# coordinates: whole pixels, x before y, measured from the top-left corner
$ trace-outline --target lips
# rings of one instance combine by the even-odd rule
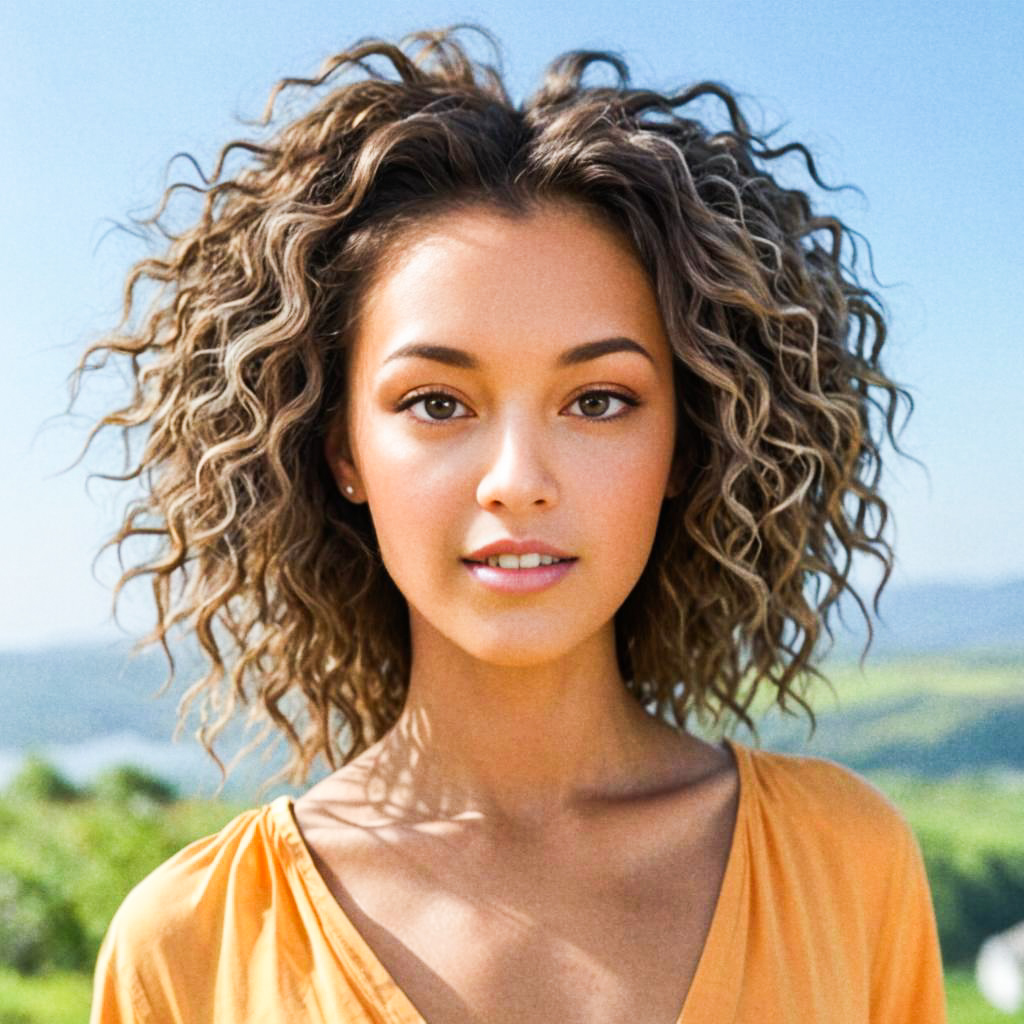
[[[487,589],[497,593],[512,596],[519,596],[531,594],[552,587],[572,571],[577,559],[572,558],[530,568],[508,568],[496,567],[464,559],[464,564],[474,580]]]
[[[533,553],[545,555],[562,560],[576,560],[575,556],[550,544],[538,539],[515,540],[510,538],[506,538],[492,542],[479,548],[463,557],[462,561],[476,563],[485,563],[488,557],[505,554],[523,555]]]
[[[555,561],[549,562],[546,566],[543,562],[539,565],[532,566],[532,568],[539,569],[547,568],[551,565],[560,565],[564,562],[572,562],[580,560],[573,558],[562,558],[552,555]],[[464,558],[463,561],[468,565],[487,565],[486,559],[482,559],[478,561],[474,558]],[[527,572],[532,570],[528,569],[519,568],[519,569],[509,569],[506,571]],[[488,568],[504,568],[504,566],[498,565],[489,565]],[[513,553],[509,551],[504,551],[500,553],[506,556]]]

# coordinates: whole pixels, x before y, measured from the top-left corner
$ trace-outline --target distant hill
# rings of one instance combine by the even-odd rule
[[[881,605],[884,622],[876,634],[863,675],[854,665],[864,638],[854,630],[841,631],[825,669],[835,684],[838,705],[826,689],[811,690],[819,728],[809,741],[806,720],[769,712],[759,722],[764,747],[831,757],[867,774],[895,771],[940,777],[966,771],[1024,774],[1024,584],[1023,580],[991,586],[932,585],[887,591]],[[152,652],[131,659],[125,644],[0,653],[0,785],[12,774],[25,750],[40,749],[80,782],[113,763],[138,762],[191,792],[211,793],[221,776],[189,734],[178,744],[171,744],[181,683],[166,697],[155,697],[166,675],[162,657]],[[252,757],[227,791],[248,796],[272,771]],[[182,657],[183,683],[194,677],[195,664]],[[222,749],[228,757],[237,746],[237,733]],[[846,621],[856,626],[858,617],[846,610]],[[740,730],[738,739],[750,741],[749,734]]]
[[[762,745],[773,749],[828,756],[864,773],[902,772],[938,777],[970,772],[1007,773],[1024,778],[1024,583],[1023,579],[983,585],[942,583],[886,588],[880,602],[880,614],[862,675],[856,666],[868,634],[861,614],[851,600],[840,602],[845,626],[836,631],[836,642],[824,668],[836,685],[836,701],[821,693],[814,703],[818,723],[812,737],[805,717],[788,717],[773,709],[758,722]]]
[[[60,647],[31,651],[0,651],[0,698],[4,712],[0,716],[0,749],[31,747],[40,744],[82,742],[104,734],[132,731],[146,738],[167,740],[174,723],[173,701],[154,697],[166,675],[164,659],[151,652],[133,659],[126,644],[108,644],[101,646]]]
[[[1024,654],[1024,578],[992,584],[935,583],[913,586],[886,588],[880,601],[881,622],[877,624],[869,655],[871,659],[956,653]],[[858,656],[866,638],[863,618],[853,602],[846,598],[840,602],[843,619],[851,628],[838,632],[835,654],[840,660]]]
[[[807,714],[784,715],[775,706],[755,719],[762,746],[769,749],[829,757],[867,775],[894,773],[943,778],[964,774],[984,774],[1024,782],[1024,658],[962,655],[918,656],[897,658],[865,668],[863,674],[851,665],[837,666],[827,673],[834,688],[834,696],[821,684],[810,692],[817,723],[812,736]],[[750,743],[752,735],[742,727],[735,736]]]
[[[154,650],[133,656],[129,645],[116,643],[99,646],[65,647],[0,654],[0,786],[15,772],[24,752],[37,750],[57,763],[75,782],[85,783],[107,766],[125,763],[139,764],[193,793],[212,794],[221,781],[220,771],[192,736],[197,723],[192,714],[179,742],[171,743],[177,722],[177,706],[186,684],[197,677],[197,659],[186,654],[179,659],[179,676],[170,691],[158,697],[167,675],[166,659]],[[256,755],[232,777],[226,791],[237,796],[255,792],[260,782],[274,772],[261,765]],[[217,745],[218,754],[228,759],[240,746],[241,727],[227,730]],[[281,765],[280,756],[270,764],[274,770]]]

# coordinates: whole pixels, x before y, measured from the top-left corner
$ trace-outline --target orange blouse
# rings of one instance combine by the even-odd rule
[[[739,804],[731,848],[710,930],[686,1001],[675,1024],[812,1024],[944,1024],[946,1017],[942,970],[933,909],[919,847],[903,816],[881,793],[849,770],[823,759],[764,752],[728,740],[739,767]],[[299,833],[288,796],[239,816],[215,835],[192,843],[143,880],[126,898],[110,925],[97,961],[91,1024],[256,1024],[341,1024],[426,1024],[330,893]]]

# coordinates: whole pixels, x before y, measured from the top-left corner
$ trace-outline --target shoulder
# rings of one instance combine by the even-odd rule
[[[901,915],[926,924],[932,912],[924,865],[918,842],[902,812],[878,788],[852,770],[825,758],[778,753],[747,748],[739,752],[747,760],[747,836],[756,871],[771,882],[772,891],[800,894],[800,900],[813,905],[818,919],[842,924],[850,933],[864,936],[865,948],[876,946],[890,925],[899,900],[909,900]]]
[[[261,977],[274,977],[273,955],[286,947],[290,953],[299,941],[295,933],[289,856],[286,838],[275,824],[275,815],[288,807],[276,803],[240,814],[217,833],[193,842],[151,872],[129,892],[112,919],[98,955],[94,982],[94,1020],[146,1020],[174,1022],[212,1020],[219,999],[247,1008],[259,993],[239,979],[251,968]],[[248,1012],[231,1019],[251,1019]]]
[[[769,919],[797,921],[800,947],[816,951],[822,958],[822,976],[848,986],[858,977],[868,993],[871,1020],[899,1022],[945,1020],[941,961],[931,896],[919,845],[903,813],[876,786],[848,768],[824,758],[768,752],[738,745],[737,753],[748,789],[746,796],[746,848],[764,900],[778,902],[767,910]]]
[[[108,939],[126,948],[167,949],[176,954],[202,941],[204,934],[221,930],[225,918],[241,912],[260,914],[261,893],[268,892],[267,882],[276,856],[268,806],[243,812],[216,833],[191,843],[155,869],[129,892],[111,922]],[[244,901],[236,898],[243,891],[247,895]]]
[[[765,822],[777,832],[788,831],[800,842],[869,858],[889,855],[896,848],[903,850],[915,843],[912,831],[903,814],[890,799],[873,784],[849,768],[822,757],[781,753],[744,747],[741,753],[746,755],[756,804]]]

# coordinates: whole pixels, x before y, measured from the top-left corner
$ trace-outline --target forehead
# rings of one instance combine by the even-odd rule
[[[483,357],[514,353],[520,358],[545,358],[575,343],[616,335],[636,338],[667,362],[670,358],[656,298],[645,270],[626,239],[589,210],[567,203],[549,203],[515,216],[483,206],[439,214],[397,239],[391,255],[365,295],[356,338],[357,360],[365,366],[382,365],[390,353],[410,342],[438,342],[475,350]]]

